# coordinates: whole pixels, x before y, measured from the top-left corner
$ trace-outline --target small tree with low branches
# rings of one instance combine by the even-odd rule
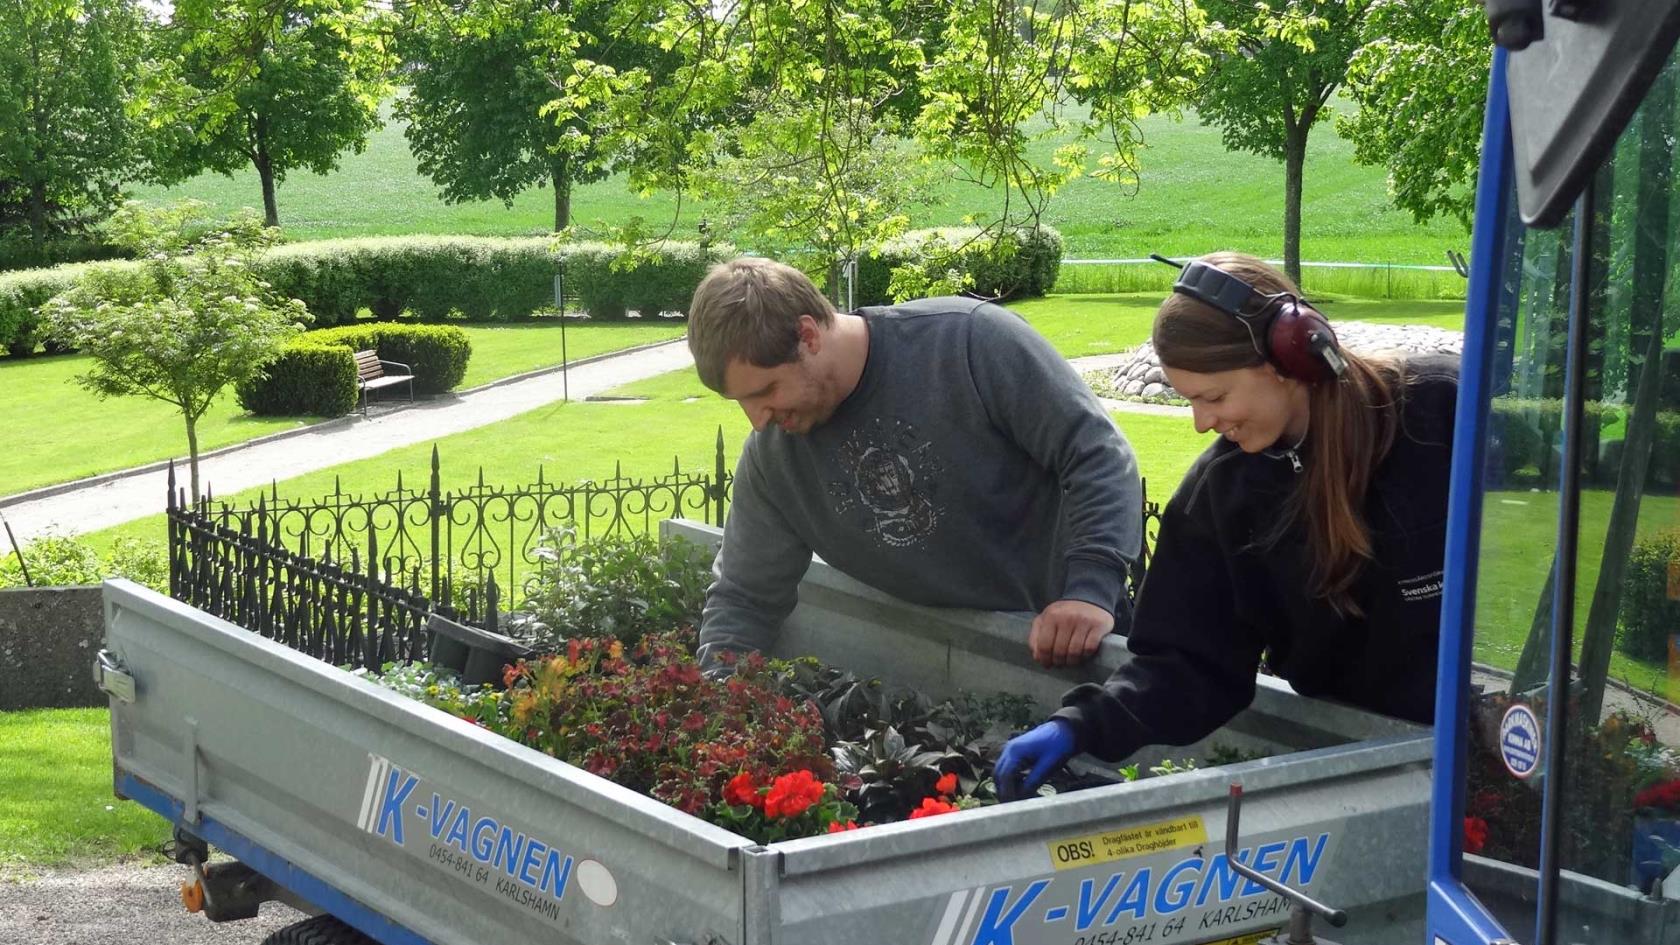
[[[51,299],[42,307],[51,335],[90,355],[94,366],[77,381],[101,397],[147,396],[178,407],[186,424],[193,497],[200,496],[197,424],[224,388],[261,373],[284,343],[299,333],[309,316],[302,301],[279,298],[251,267],[252,260],[274,240],[277,231],[262,226],[261,219],[249,211],[225,221],[208,220],[203,203],[191,202],[163,210],[128,204],[107,225],[116,242],[134,251],[142,261],[138,267],[105,267],[92,270],[72,288]]]

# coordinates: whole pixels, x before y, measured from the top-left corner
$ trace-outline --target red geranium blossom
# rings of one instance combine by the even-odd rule
[[[936,792],[942,796],[949,796],[956,790],[958,782],[956,774],[949,772],[942,775],[937,781],[935,787]]]
[[[915,819],[958,811],[955,805],[934,797],[925,797],[918,808],[910,812],[909,819]]]
[[[1680,779],[1673,779],[1654,784],[1640,791],[1636,795],[1634,804],[1635,808],[1649,808],[1668,809],[1680,806]]]
[[[802,769],[793,773],[777,777],[764,798],[762,809],[767,818],[781,817],[788,818],[796,817],[822,798],[825,784],[815,778],[811,771]]]
[[[854,821],[849,820],[843,823],[836,821],[829,824],[827,829],[827,833],[836,833],[849,831],[859,829],[859,825]]]
[[[758,807],[762,805],[763,800],[750,773],[743,770],[724,785],[723,796],[726,803],[737,806],[749,806]]]
[[[1489,827],[1486,821],[1479,817],[1470,816],[1464,818],[1463,826],[1464,834],[1464,851],[1473,854],[1478,853],[1485,847],[1489,834]]]

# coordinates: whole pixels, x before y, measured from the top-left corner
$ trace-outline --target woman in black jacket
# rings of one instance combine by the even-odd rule
[[[1303,301],[1290,279],[1254,257],[1221,252],[1187,264],[1154,321],[1153,341],[1168,381],[1191,405],[1197,430],[1222,436],[1197,459],[1166,508],[1127,642],[1133,658],[1102,685],[1086,684],[1069,691],[1051,720],[1006,744],[995,771],[1002,799],[1029,795],[1070,756],[1083,751],[1117,762],[1147,744],[1190,744],[1208,735],[1251,703],[1261,663],[1303,695],[1328,698],[1423,723],[1432,722],[1450,453],[1458,373],[1457,358],[1364,356],[1341,350],[1326,320]]]

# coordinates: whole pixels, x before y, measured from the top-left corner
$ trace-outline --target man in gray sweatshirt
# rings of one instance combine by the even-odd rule
[[[722,653],[766,649],[797,602],[797,587],[814,553],[846,574],[901,599],[921,604],[1034,613],[1029,655],[1045,666],[1073,665],[1091,657],[1106,634],[1128,623],[1126,574],[1141,545],[1141,486],[1133,451],[1069,364],[1017,315],[995,304],[964,298],[935,298],[841,315],[800,271],[768,259],[743,257],[712,268],[690,305],[688,341],[702,382],[740,405],[755,428],[744,445],[699,633],[702,666],[718,667]]]

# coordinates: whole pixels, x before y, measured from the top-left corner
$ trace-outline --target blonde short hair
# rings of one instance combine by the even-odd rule
[[[695,291],[688,313],[688,343],[702,383],[723,394],[725,369],[732,360],[741,360],[758,367],[773,367],[797,360],[799,347],[798,327],[801,316],[809,315],[824,327],[834,322],[834,308],[806,275],[793,267],[763,257],[742,257],[714,265]]]

